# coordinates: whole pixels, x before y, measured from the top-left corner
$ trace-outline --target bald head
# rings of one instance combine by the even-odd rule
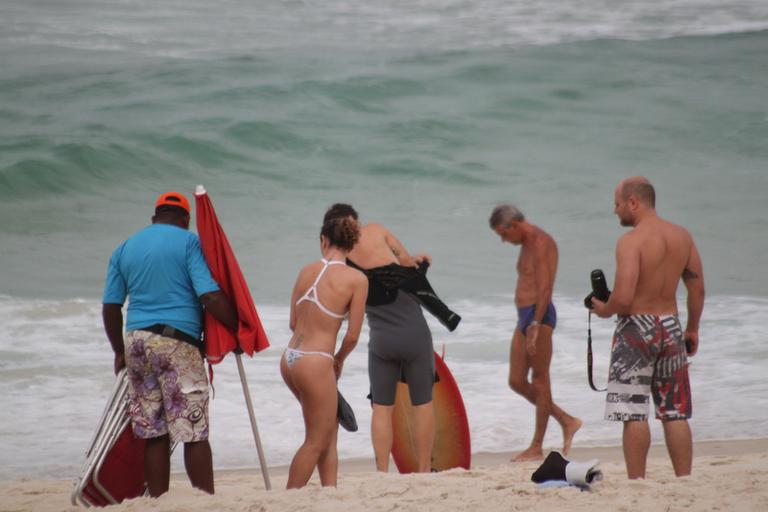
[[[655,208],[655,190],[653,186],[647,178],[640,176],[634,176],[623,180],[619,185],[619,191],[622,199],[626,201],[632,196],[633,196],[640,202],[652,208]]]

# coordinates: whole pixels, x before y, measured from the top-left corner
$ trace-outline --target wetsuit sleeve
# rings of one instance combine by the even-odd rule
[[[187,246],[187,269],[196,295],[199,297],[207,293],[219,291],[220,287],[213,278],[206,262],[197,236],[191,234]]]
[[[124,304],[127,296],[127,285],[125,279],[120,271],[119,264],[123,246],[121,244],[113,253],[109,261],[107,271],[105,282],[105,286],[102,301],[103,304]]]

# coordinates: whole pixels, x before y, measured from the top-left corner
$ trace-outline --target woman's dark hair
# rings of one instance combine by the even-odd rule
[[[354,208],[351,205],[343,203],[337,203],[329,207],[325,214],[323,222],[326,223],[331,219],[336,218],[351,217],[356,220],[358,219],[358,214]]]
[[[345,251],[351,251],[354,246],[358,241],[360,236],[359,226],[356,220],[349,215],[344,217],[332,217],[324,221],[321,231],[321,235],[327,238],[331,246],[335,246]]]

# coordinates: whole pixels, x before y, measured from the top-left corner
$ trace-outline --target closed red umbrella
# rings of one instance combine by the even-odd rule
[[[237,338],[210,314],[205,313],[205,333],[206,357],[210,364],[218,364],[230,352],[238,347],[249,356],[269,347],[269,343],[258,315],[248,287],[224,231],[219,223],[211,200],[203,187],[199,186],[195,193],[196,203],[196,223],[203,253],[214,278],[227,296],[233,303],[237,311],[239,322]]]
[[[207,193],[202,185],[198,185],[195,193],[196,203],[196,224],[203,254],[215,280],[237,310],[239,323],[237,338],[210,314],[205,312],[205,331],[206,357],[210,364],[218,364],[230,351],[235,351],[237,364],[266,488],[271,488],[265,459],[259,436],[251,398],[242,362],[241,351],[250,356],[270,346],[247,285],[227,238],[218,220],[212,203]]]

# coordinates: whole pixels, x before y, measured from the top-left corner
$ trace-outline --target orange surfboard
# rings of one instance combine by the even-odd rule
[[[458,467],[469,469],[471,461],[471,452],[470,435],[467,415],[459,389],[450,371],[441,357],[435,352],[435,368],[439,381],[434,384],[433,393],[433,403],[435,418],[435,439],[432,454],[432,471],[441,471]],[[400,473],[416,472],[417,462],[412,432],[413,428],[413,408],[406,383],[398,383],[393,418],[394,435],[392,453],[395,464]]]

